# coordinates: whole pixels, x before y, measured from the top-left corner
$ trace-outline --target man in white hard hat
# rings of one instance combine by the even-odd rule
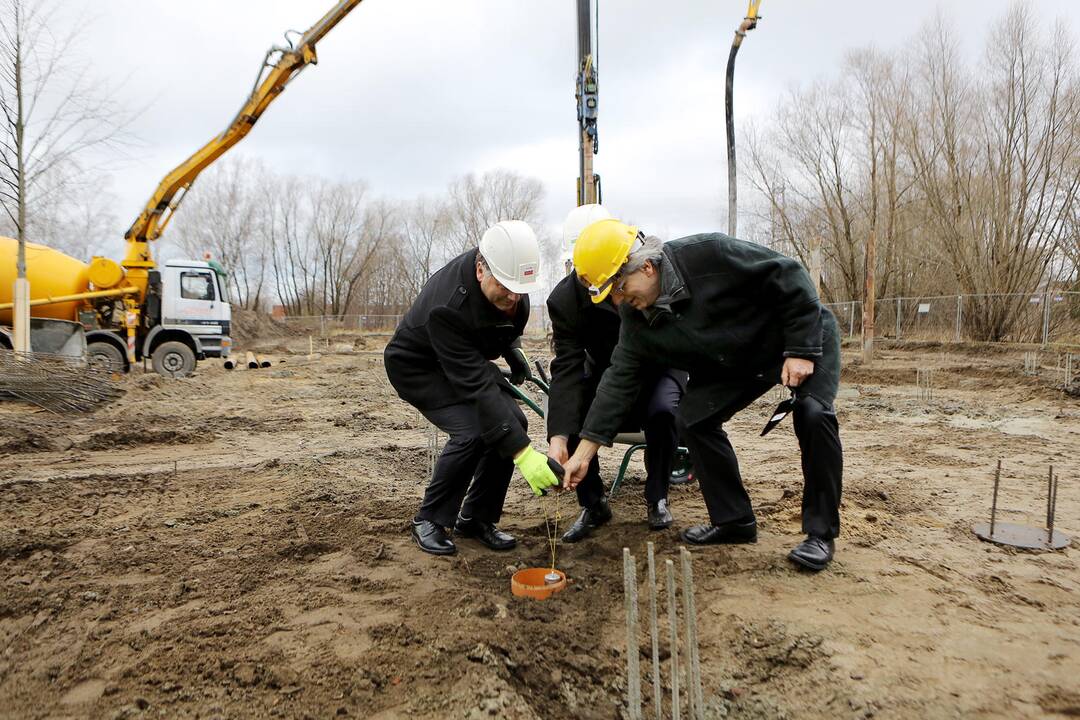
[[[552,325],[554,352],[547,424],[550,457],[563,464],[578,447],[580,433],[602,375],[611,364],[611,357],[618,340],[621,323],[618,308],[612,297],[598,304],[591,301],[586,289],[573,272],[556,285],[548,297],[547,306]],[[673,517],[668,506],[668,493],[677,442],[675,415],[687,381],[687,373],[657,366],[642,373],[637,399],[624,428],[635,433],[644,430],[647,445],[645,495],[647,519],[651,530],[661,530],[672,526]],[[575,521],[562,537],[563,542],[578,542],[609,521],[612,515],[600,475],[598,460],[593,456],[586,478],[575,488],[581,510]],[[564,249],[571,250],[582,230],[593,222],[612,217],[602,205],[588,203],[569,212],[563,226]]]
[[[525,416],[504,387],[507,381],[493,360],[501,356],[507,360],[520,383],[528,373],[528,364],[520,350],[520,339],[530,313],[528,293],[535,288],[540,271],[538,240],[527,222],[503,220],[485,231],[477,249],[469,250],[448,263],[429,279],[397,328],[384,353],[387,376],[398,394],[449,436],[412,524],[411,534],[422,551],[439,555],[452,555],[457,549],[447,530],[452,526],[457,536],[474,538],[493,550],[509,550],[517,544],[513,537],[497,528],[509,482],[516,465],[536,495],[559,484],[544,455],[531,448]]]

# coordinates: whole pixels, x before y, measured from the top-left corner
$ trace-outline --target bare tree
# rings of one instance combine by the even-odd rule
[[[184,201],[184,210],[177,217],[170,239],[192,257],[199,258],[208,253],[222,264],[228,273],[232,302],[246,309],[260,309],[267,299],[266,264],[268,247],[261,242],[262,224],[269,221],[270,209],[266,192],[267,170],[261,162],[249,159],[242,155],[233,155],[222,160],[203,174]]]
[[[410,296],[415,296],[427,281],[436,268],[434,263],[445,252],[450,226],[450,210],[445,200],[421,197],[405,205],[400,214],[400,241],[394,254],[394,260],[398,276],[408,288]]]
[[[1017,2],[997,24],[987,45],[986,59],[977,78],[963,76],[957,69],[955,45],[945,28],[930,28],[924,35],[923,91],[917,132],[909,144],[931,222],[938,235],[944,254],[964,292],[985,295],[973,300],[968,314],[979,339],[1000,340],[1012,337],[1015,323],[1027,309],[1031,292],[1050,279],[1049,269],[1056,253],[1068,239],[1068,223],[1080,190],[1080,167],[1075,159],[1080,152],[1080,93],[1072,42],[1061,24],[1054,27],[1048,38],[1039,34],[1029,7]]]
[[[33,212],[28,215],[27,237],[37,242],[84,261],[101,252],[114,239],[117,220],[115,213],[117,198],[110,190],[110,176],[105,173],[79,172],[59,174],[64,185],[64,191],[43,191],[33,205]],[[0,213],[0,232],[13,238],[17,233],[17,229],[6,213]]]
[[[24,243],[35,209],[51,201],[54,207],[87,169],[79,162],[90,150],[116,146],[120,142],[127,119],[112,100],[108,87],[90,75],[90,65],[76,53],[76,40],[85,33],[85,23],[77,23],[62,31],[57,15],[59,0],[1,0],[0,5],[0,110],[3,114],[0,149],[0,205],[13,226],[18,239]],[[26,262],[20,249],[19,273],[24,276]]]
[[[487,172],[478,178],[473,174],[466,175],[452,182],[449,188],[450,242],[449,253],[454,256],[477,245],[484,231],[493,224],[502,220],[523,220],[538,228],[540,224],[540,207],[543,196],[543,187],[539,180],[522,176],[511,171],[499,169]]]

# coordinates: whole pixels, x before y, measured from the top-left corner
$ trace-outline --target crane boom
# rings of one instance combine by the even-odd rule
[[[161,235],[186,192],[200,173],[234,145],[244,138],[270,104],[307,65],[317,63],[316,44],[363,0],[342,0],[299,38],[294,46],[290,40],[289,47],[273,47],[267,52],[250,96],[224,131],[215,137],[165,176],[125,236],[129,246],[123,266],[130,269],[149,269],[155,266],[149,250],[149,242],[157,239]]]

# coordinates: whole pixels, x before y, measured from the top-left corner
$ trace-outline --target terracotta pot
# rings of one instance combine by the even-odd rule
[[[565,589],[567,583],[565,574],[561,571],[548,568],[526,568],[514,573],[511,579],[511,587],[513,595],[523,597],[528,597],[539,600],[543,600],[555,593]],[[559,580],[555,582],[546,582],[545,576],[553,572],[559,576]]]

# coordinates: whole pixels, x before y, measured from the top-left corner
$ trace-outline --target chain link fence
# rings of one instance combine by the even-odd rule
[[[875,337],[898,340],[951,342],[982,341],[994,336],[1000,342],[1080,345],[1080,292],[1054,292],[1037,294],[989,294],[884,298],[875,302]],[[847,337],[861,335],[863,302],[859,301],[826,304],[837,318],[840,328]]]

